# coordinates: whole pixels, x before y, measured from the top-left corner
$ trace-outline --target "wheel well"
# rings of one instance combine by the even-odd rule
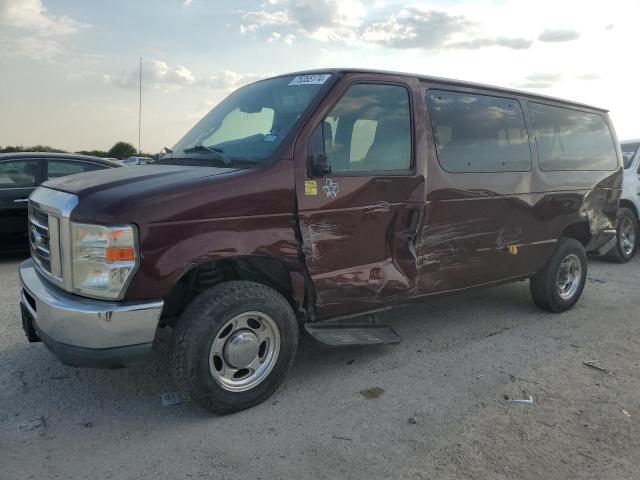
[[[298,307],[293,300],[291,280],[287,267],[281,262],[272,258],[255,256],[257,257],[243,257],[225,260],[208,262],[195,267],[183,275],[165,298],[165,304],[163,310],[163,324],[172,324],[194,297],[206,290],[222,282],[233,280],[244,280],[263,284],[277,291],[284,296],[296,312]]]
[[[620,201],[620,207],[624,207],[629,209],[634,213],[636,220],[639,220],[640,218],[638,210],[633,202],[629,200],[625,199],[624,199]]]
[[[566,227],[561,234],[561,237],[565,237],[572,238],[582,243],[582,245],[586,247],[590,241],[592,236],[591,233],[589,223],[588,221],[582,221],[580,222],[574,223]]]

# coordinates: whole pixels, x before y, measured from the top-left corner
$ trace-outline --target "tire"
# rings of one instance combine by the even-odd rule
[[[283,381],[295,358],[299,336],[298,325],[293,310],[284,297],[269,287],[258,283],[243,281],[233,281],[220,284],[204,292],[194,299],[181,315],[175,333],[171,362],[174,379],[181,390],[204,409],[216,414],[227,414],[257,405],[270,397]]]
[[[618,211],[617,216],[616,243],[614,247],[603,256],[608,260],[618,263],[625,263],[631,260],[634,256],[638,248],[639,238],[638,233],[638,222],[633,212],[629,209],[625,207],[621,207]]]
[[[560,238],[555,253],[543,268],[534,276],[530,280],[530,291],[534,303],[541,308],[556,313],[564,312],[572,308],[580,297],[586,282],[587,272],[587,257],[583,245],[575,239],[567,238]],[[573,274],[574,281],[563,286],[559,286],[560,276],[567,272],[567,266]]]

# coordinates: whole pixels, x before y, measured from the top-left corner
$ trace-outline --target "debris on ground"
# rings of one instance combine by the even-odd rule
[[[631,414],[627,411],[621,407],[618,407],[619,410],[627,417],[631,417]]]
[[[597,360],[591,360],[589,361],[584,361],[583,364],[589,367],[600,371],[609,375],[615,375],[615,373],[602,367],[595,365],[595,362],[597,362]]]
[[[534,403],[531,395],[529,395],[528,398],[524,399],[516,399],[506,396],[507,401],[512,404],[516,404],[531,405]]]
[[[188,397],[181,392],[166,392],[161,395],[162,405],[164,407],[171,406],[179,404],[188,402]]]
[[[353,441],[353,439],[348,437],[340,436],[336,435],[332,435],[332,438],[347,441]]]
[[[378,398],[383,395],[385,391],[382,388],[378,387],[373,387],[371,388],[365,389],[359,392],[359,393],[367,399],[374,399]]]
[[[346,363],[348,364],[346,365],[350,365],[354,363],[355,362],[355,358],[354,358],[350,360],[349,359]]]
[[[408,419],[408,423],[414,425],[418,423],[416,418],[415,417],[411,417]]]

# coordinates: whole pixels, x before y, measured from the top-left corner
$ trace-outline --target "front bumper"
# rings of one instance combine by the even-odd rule
[[[19,272],[22,288],[21,308],[25,330],[31,340],[33,331],[59,359],[67,365],[112,368],[140,363],[150,353],[157,328],[163,305],[162,301],[138,303],[95,300],[71,294],[55,286],[41,277],[34,267],[32,260],[26,260],[20,265]]]

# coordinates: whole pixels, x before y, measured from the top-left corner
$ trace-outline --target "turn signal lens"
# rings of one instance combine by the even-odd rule
[[[106,250],[106,260],[109,262],[118,262],[135,261],[135,251],[133,247],[108,247]]]

